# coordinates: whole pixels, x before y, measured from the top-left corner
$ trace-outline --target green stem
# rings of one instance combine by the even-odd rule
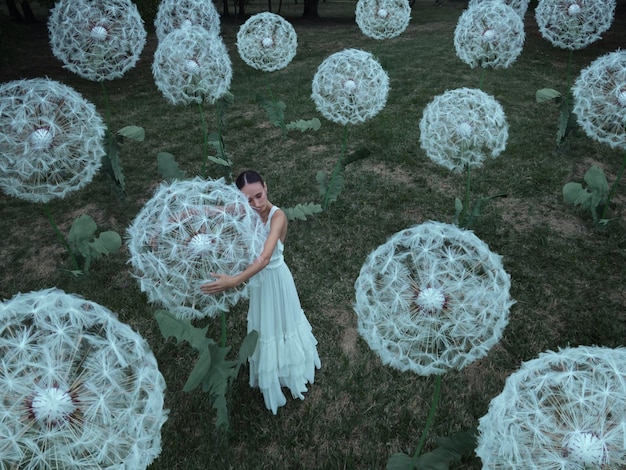
[[[441,391],[442,374],[436,375],[435,388],[433,394],[433,398],[431,406],[426,422],[420,441],[414,454],[411,461],[411,468],[416,468],[416,464],[422,450],[426,442],[430,428],[434,420],[440,397]]]
[[[203,178],[207,177],[208,150],[208,131],[204,114],[204,111],[202,105],[202,101],[198,102],[198,107],[200,116],[203,135],[203,151],[202,170],[201,174]]]
[[[51,225],[57,236],[63,245],[66,249],[77,271],[80,271],[80,267],[78,262],[69,245],[65,237],[61,232],[58,227],[52,215],[48,204],[44,202],[44,211]]]
[[[218,153],[219,153],[218,157],[226,162],[230,162],[226,155],[223,140],[223,123],[222,118],[223,108],[222,101],[218,100],[216,104],[217,133],[217,138],[219,149]],[[223,165],[224,175],[225,178],[228,183],[232,182],[232,168],[230,164],[225,164],[227,165]]]
[[[341,152],[340,156],[335,165],[324,196],[322,204],[322,207],[324,210],[329,206],[330,202],[331,193],[334,192],[333,189],[334,181],[340,174],[343,171],[345,155],[348,139],[348,126],[344,124],[344,129],[342,141],[342,145]]]
[[[101,81],[100,83],[103,96],[104,96],[105,104],[105,120],[108,130],[109,128],[109,133],[111,128],[110,123],[111,114],[110,107],[110,103],[109,99],[108,94],[104,85],[104,81]]]
[[[605,220],[606,213],[610,202],[614,194],[618,184],[622,177],[626,167],[626,153],[625,155],[622,164],[619,170],[616,178],[612,184],[608,195],[606,203],[603,209],[601,218]]]
[[[226,347],[227,335],[226,314],[226,312],[222,312],[221,315],[221,347],[224,348]]]
[[[485,67],[481,67],[481,74],[479,82],[479,89],[482,90],[484,82],[486,68]]]

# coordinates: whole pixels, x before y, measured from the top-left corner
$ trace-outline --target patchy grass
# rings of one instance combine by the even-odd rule
[[[452,36],[464,2],[449,1],[445,7],[417,1],[409,29],[400,37],[380,44],[363,36],[349,14],[313,23],[296,18],[300,7],[284,4],[299,36],[299,53],[287,69],[266,76],[247,67],[236,54],[237,21],[223,21],[223,35],[233,62],[235,104],[226,112],[225,145],[237,171],[251,167],[266,175],[272,201],[284,207],[319,199],[315,172],[331,169],[340,151],[342,127],[324,120],[318,133],[292,133],[284,140],[279,129],[270,126],[256,99],[266,92],[266,79],[276,98],[286,101],[288,120],[320,116],[310,98],[312,77],[323,58],[347,46],[375,51],[389,74],[391,87],[387,106],[372,121],[350,128],[348,152],[367,150],[371,156],[348,166],[343,194],[326,213],[290,225],[286,257],[295,277],[304,309],[314,329],[323,365],[304,401],[292,400],[274,416],[265,409],[260,392],[249,388],[245,369],[232,389],[232,432],[226,437],[215,432],[213,410],[202,392],[182,393],[182,387],[196,358],[194,351],[162,338],[153,319],[153,310],[130,273],[127,250],[93,263],[88,276],[77,280],[61,271],[72,267],[39,206],[1,195],[0,200],[2,245],[0,298],[53,285],[105,305],[147,338],[168,384],[166,402],[171,414],[163,429],[163,450],[153,469],[352,468],[382,468],[393,452],[413,453],[430,406],[434,378],[403,374],[383,366],[356,332],[353,284],[367,255],[396,231],[429,219],[451,222],[454,198],[463,195],[463,178],[434,165],[420,148],[418,126],[423,107],[436,95],[459,86],[478,87],[481,71],[470,69],[456,58]],[[507,197],[492,201],[473,229],[503,260],[512,278],[512,296],[517,300],[502,341],[482,360],[444,377],[442,400],[430,439],[475,426],[511,372],[544,350],[585,343],[616,347],[624,343],[626,304],[623,281],[626,252],[625,187],[619,187],[610,209],[611,224],[605,229],[594,229],[590,215],[562,203],[561,188],[567,181],[580,180],[591,163],[603,167],[611,184],[624,156],[575,132],[561,148],[555,148],[557,107],[535,103],[534,92],[542,87],[565,88],[567,54],[540,38],[531,10],[526,17],[527,37],[523,53],[511,69],[486,73],[483,89],[501,101],[511,128],[506,153],[473,174],[473,196],[506,193]],[[197,108],[170,106],[155,87],[150,67],[157,40],[151,33],[139,64],[122,79],[105,84],[111,99],[114,130],[131,123],[146,128],[146,142],[125,144],[121,153],[129,197],[121,202],[103,173],[84,189],[49,206],[65,234],[76,216],[88,212],[102,229],[123,233],[159,182],[155,155],[162,150],[174,154],[189,176],[201,172],[202,136]],[[45,24],[25,26],[2,24],[3,37],[10,36],[12,66],[0,69],[0,80],[45,76],[70,84],[99,107],[104,105],[99,85],[84,81],[64,70],[48,49]],[[601,41],[573,55],[575,74],[598,56],[623,46],[626,28],[626,6],[620,2],[614,25]],[[245,333],[246,304],[239,304],[228,315],[229,344],[238,344]],[[454,468],[481,468],[477,458],[471,458]],[[210,130],[215,128],[214,108],[205,107]],[[211,336],[218,338],[220,325],[209,323]],[[329,15],[326,3],[321,4],[320,13]],[[248,13],[262,7],[251,2]]]

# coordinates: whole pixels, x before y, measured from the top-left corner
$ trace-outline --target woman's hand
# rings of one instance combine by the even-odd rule
[[[201,285],[200,288],[201,292],[205,294],[214,295],[235,287],[238,285],[235,278],[232,276],[224,275],[226,274],[211,273],[211,277],[215,278],[217,279],[213,282]]]

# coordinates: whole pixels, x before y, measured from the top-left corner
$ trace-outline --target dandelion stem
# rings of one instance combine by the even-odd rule
[[[336,163],[327,187],[322,204],[322,208],[326,209],[330,204],[332,197],[337,197],[341,190],[341,182],[339,183],[339,187],[335,189],[336,180],[340,175],[344,168],[345,161],[345,152],[347,147],[348,137],[348,126],[344,124],[341,153],[339,158]]]
[[[202,105],[202,101],[198,103],[198,107],[201,121],[203,136],[203,155],[202,170],[201,174],[203,178],[207,177],[208,148],[208,131],[204,114],[204,111]]]
[[[606,203],[603,209],[601,219],[605,219],[606,213],[608,209],[609,204],[614,194],[618,184],[620,181],[626,168],[626,153],[625,155],[622,164],[619,170],[616,178],[612,184],[608,195]]]
[[[227,335],[226,314],[226,312],[222,312],[221,315],[221,347],[224,348],[226,347]]]
[[[433,394],[432,404],[427,419],[420,441],[414,454],[411,461],[411,468],[416,468],[416,464],[420,454],[426,442],[430,428],[433,422],[440,397],[441,390],[442,374],[436,374],[435,388]]]
[[[485,74],[485,67],[481,67],[481,74],[479,82],[479,89],[482,90],[484,82]]]
[[[65,237],[61,232],[58,227],[50,210],[49,206],[46,202],[43,206],[44,206],[44,211],[51,225],[57,236],[63,245],[66,249],[76,269],[76,270],[80,271],[80,267],[77,260],[68,243]]]

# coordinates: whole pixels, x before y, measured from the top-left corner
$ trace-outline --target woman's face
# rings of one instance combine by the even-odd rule
[[[248,183],[241,188],[242,193],[248,198],[248,201],[254,210],[258,212],[262,217],[266,216],[270,208],[270,204],[267,198],[266,186],[258,181],[254,183]]]

